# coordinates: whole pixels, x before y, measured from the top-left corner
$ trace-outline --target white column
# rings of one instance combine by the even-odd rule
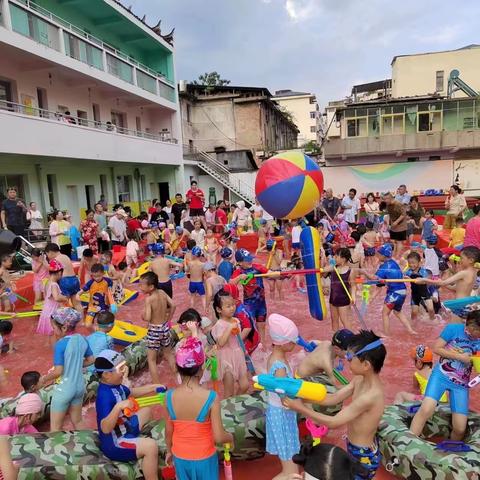
[[[12,26],[10,13],[9,4],[8,0],[0,0],[1,4],[1,15],[3,26],[9,30],[12,30]]]
[[[133,70],[133,84],[136,86],[138,86],[137,81],[137,70],[135,66],[132,66]]]
[[[102,50],[102,57],[103,67],[104,71],[108,73],[108,72],[107,54],[105,50]]]
[[[59,48],[61,53],[66,54],[65,41],[64,33],[63,29],[59,28],[58,30],[59,38]]]

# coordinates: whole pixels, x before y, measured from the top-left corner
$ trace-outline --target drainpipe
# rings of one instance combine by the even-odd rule
[[[140,176],[140,171],[137,167],[134,170],[134,178],[136,182],[137,188],[138,205],[139,213],[139,215],[142,210],[142,202],[141,189],[140,180],[141,174]]]
[[[41,165],[39,164],[35,164],[35,169],[37,180],[37,182],[39,186],[40,196],[41,210],[45,215],[47,212],[46,202],[45,200],[43,182],[42,183]]]

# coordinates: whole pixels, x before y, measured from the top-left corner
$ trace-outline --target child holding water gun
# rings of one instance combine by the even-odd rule
[[[398,392],[394,400],[394,404],[398,404],[406,402],[421,401],[424,399],[425,390],[433,368],[433,353],[431,349],[424,345],[419,345],[411,349],[410,355],[414,362],[416,370],[414,373],[414,385],[420,390],[420,394],[415,394],[408,392]],[[442,402],[448,401],[445,393],[440,400]]]
[[[44,255],[40,249],[36,248],[32,250],[32,271],[34,272],[33,287],[34,292],[35,296],[34,302],[37,303],[43,300],[44,295],[45,291],[45,284],[49,276],[48,263]]]
[[[222,290],[215,295],[213,303],[214,310],[218,319],[217,323],[212,327],[212,334],[215,339],[217,344],[217,355],[219,366],[219,380],[223,381],[224,387],[224,397],[227,398],[234,395],[235,391],[235,383],[238,382],[239,386],[237,394],[243,394],[248,390],[249,384],[245,356],[237,337],[240,332],[240,324],[238,319],[234,317],[236,306],[235,301],[229,293]]]
[[[95,369],[99,375],[100,379],[96,400],[97,423],[98,427],[100,448],[108,458],[115,461],[126,462],[142,459],[142,469],[145,480],[158,480],[158,446],[152,438],[139,437],[144,424],[151,419],[151,411],[148,407],[140,409],[137,414],[127,417],[124,410],[132,407],[131,396],[139,397],[155,393],[158,387],[164,389],[164,385],[147,385],[130,389],[122,384],[127,367],[125,359],[121,354],[112,350],[103,350],[95,360]]]
[[[51,431],[61,431],[66,414],[70,413],[70,419],[75,429],[79,430],[83,428],[82,417],[82,408],[85,389],[85,380],[83,374],[83,368],[91,364],[94,360],[92,353],[85,338],[81,335],[75,333],[75,329],[82,317],[74,308],[62,308],[51,314],[52,325],[57,341],[54,348],[53,368],[45,375],[40,378],[39,385],[43,386],[56,379],[61,378],[60,382],[54,388],[51,405]]]
[[[450,405],[452,412],[452,425],[451,440],[458,441],[463,439],[467,426],[469,406],[469,389],[468,384],[472,369],[472,356],[480,350],[480,309],[468,313],[465,324],[450,324],[445,327],[433,347],[433,352],[440,356],[440,360],[435,366],[429,378],[425,393],[425,397],[420,408],[412,420],[410,431],[415,435],[420,436],[427,421],[434,413],[437,405],[445,391],[449,391]]]
[[[278,456],[281,462],[282,471],[272,479],[275,480],[285,479],[289,475],[298,473],[298,468],[292,460],[293,456],[298,453],[300,449],[299,434],[296,413],[283,407],[279,396],[275,393],[268,392],[268,404],[266,412],[266,452]],[[268,360],[267,367],[268,373],[277,377],[284,377],[293,378],[293,373],[287,361],[286,353],[292,352],[296,345],[294,341],[298,336],[298,330],[296,326],[290,319],[278,314],[271,314],[267,320],[267,325],[273,345],[273,350]]]
[[[233,447],[233,436],[225,431],[221,419],[220,403],[215,392],[207,390],[200,386],[200,379],[205,361],[205,354],[200,339],[192,337],[180,341],[176,350],[175,359],[177,370],[181,378],[181,385],[166,393],[166,404],[168,415],[165,431],[167,451],[166,460],[167,465],[173,461],[178,479],[219,480],[219,462],[214,443],[228,443]]]

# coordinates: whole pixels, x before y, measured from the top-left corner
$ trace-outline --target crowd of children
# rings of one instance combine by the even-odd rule
[[[141,397],[165,389],[157,362],[165,358],[178,383],[166,392],[166,463],[173,463],[179,479],[213,480],[219,477],[216,444],[233,444],[233,437],[222,428],[218,382],[207,388],[212,377],[205,371],[208,359],[215,358],[218,363],[217,379],[223,386],[223,399],[248,392],[254,367],[250,355],[260,349],[268,355],[266,372],[274,377],[301,378],[323,373],[336,385],[336,362],[348,361],[354,380],[320,402],[322,406],[337,405],[352,397],[351,403],[334,416],[318,413],[302,401],[269,392],[266,411],[266,450],[281,461],[281,470],[275,480],[299,478],[298,464],[308,472],[309,458],[322,458],[338,471],[326,478],[339,478],[340,464],[346,468],[344,478],[373,478],[381,460],[376,432],[384,409],[384,390],[379,376],[387,353],[383,340],[369,329],[353,333],[359,313],[354,303],[368,285],[375,287],[374,297],[386,289],[382,315],[383,336],[389,336],[391,316],[399,320],[413,337],[425,312],[433,326],[440,323],[439,287],[449,287],[457,298],[469,297],[477,279],[480,250],[472,246],[461,249],[465,235],[460,219],[451,233],[451,246],[462,250],[455,265],[438,248],[437,223],[431,210],[418,221],[409,219],[412,229],[421,229],[420,242],[410,241],[406,253],[391,245],[382,231],[383,220],[374,216],[363,224],[347,223],[340,213],[334,220],[321,213],[316,227],[322,237],[322,287],[328,294],[333,336],[331,341],[315,341],[317,347],[293,370],[287,358],[300,334],[294,321],[275,313],[268,314],[265,287],[269,286],[271,300],[283,300],[286,287],[303,292],[302,276],[288,271],[302,268],[300,237],[304,220],[282,223],[283,242],[273,237],[272,227],[260,219],[255,222],[258,233],[257,260],[247,249],[237,248],[232,235],[217,235],[197,221],[191,234],[185,235],[182,228],[150,224],[140,239],[128,242],[125,261],[114,268],[110,251],[97,256],[85,248],[78,278],[72,263],[55,244],[47,244],[43,252],[36,250],[32,254],[35,300],[44,302],[36,333],[49,336],[53,345],[53,367],[44,375],[28,371],[21,380],[25,392],[20,396],[14,416],[0,420],[0,434],[35,433],[33,425],[45,407],[36,390],[57,380],[50,407],[51,431],[62,430],[67,413],[75,429],[82,429],[82,408],[85,389],[84,368],[98,375],[100,383],[95,402],[101,450],[110,460],[123,461],[141,459],[145,479],[157,478],[158,446],[152,439],[141,436],[142,427],[151,417],[147,407],[132,415],[126,413],[133,407],[131,397]],[[399,392],[394,402],[422,401],[410,429],[418,436],[439,402],[450,401],[453,415],[452,439],[464,438],[468,411],[468,382],[472,368],[472,355],[480,350],[480,311],[471,311],[446,326],[433,346],[418,345],[412,353],[419,393]],[[139,276],[138,287],[144,301],[142,319],[147,325],[146,348],[151,384],[133,389],[124,384],[128,375],[124,356],[113,349],[110,333],[124,289],[137,274],[144,247],[150,256],[148,270]],[[330,428],[347,427],[347,455],[336,447],[324,445],[319,448],[300,447],[296,412]],[[11,256],[0,256],[0,311],[12,312]],[[172,280],[180,272],[187,275],[191,306],[180,315],[177,330],[173,319],[177,307]],[[234,220],[242,227],[248,224],[249,211],[239,205]],[[8,344],[8,326],[1,326],[2,346]],[[78,324],[90,330],[87,338],[75,332]],[[82,294],[88,294],[88,308],[82,308]],[[404,308],[410,291],[411,316]],[[441,358],[435,365],[433,353]]]

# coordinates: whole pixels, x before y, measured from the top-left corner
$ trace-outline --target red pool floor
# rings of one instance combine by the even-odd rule
[[[432,323],[426,319],[418,321],[414,328],[419,332],[417,337],[409,335],[400,324],[391,319],[391,337],[384,340],[388,352],[384,368],[381,375],[385,385],[386,402],[391,403],[396,393],[402,390],[413,391],[412,383],[413,365],[407,354],[412,346],[421,343],[432,344],[445,323]],[[5,397],[14,395],[21,390],[19,381],[21,374],[28,370],[37,370],[44,374],[52,365],[52,351],[48,338],[35,334],[37,319],[15,319],[13,337],[18,351],[11,354],[4,354],[0,359],[0,364],[8,369],[9,385],[1,395]],[[267,302],[270,313],[280,313],[293,319],[299,326],[301,335],[308,339],[329,339],[331,335],[330,320],[316,321],[309,316],[307,296],[295,290],[289,280],[285,280],[284,290],[285,296],[284,300],[271,301],[267,287]],[[262,459],[250,462],[233,462],[234,476],[235,480],[250,479],[253,473],[259,479],[270,479],[280,470],[276,457],[267,456]],[[143,325],[141,318],[143,302],[140,294],[137,299],[129,304],[120,308],[117,318]],[[380,294],[369,303],[366,318],[369,328],[380,330],[383,291]],[[174,282],[174,297],[177,307],[175,318],[179,316],[182,311],[190,306],[186,290],[187,280],[181,279]],[[86,405],[84,409],[85,426],[89,428],[96,428],[94,405]],[[345,433],[345,428],[330,432],[323,441],[345,446],[342,437]],[[165,383],[170,386],[174,385],[173,377],[164,361],[159,367]],[[471,397],[471,409],[480,412],[480,389],[473,389]],[[134,378],[134,384],[149,383],[148,371],[144,370]],[[396,478],[381,468],[376,478],[380,480]],[[160,406],[154,409],[154,416],[159,417],[165,414]],[[254,359],[260,366],[265,355],[258,355]],[[293,353],[294,359],[303,353],[298,349]],[[40,430],[47,430],[49,425],[43,425]],[[410,307],[406,306],[406,312],[409,313]],[[347,367],[346,376],[350,376]],[[71,428],[68,423],[65,428]]]

